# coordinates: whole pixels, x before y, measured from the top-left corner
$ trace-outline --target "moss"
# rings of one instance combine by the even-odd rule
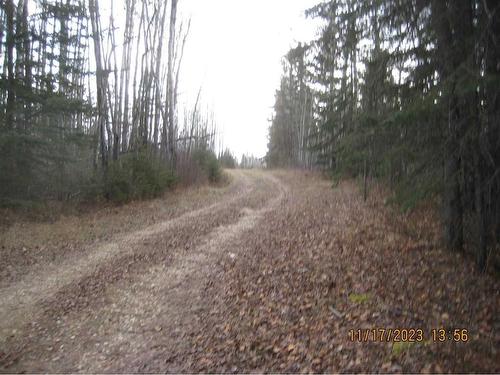
[[[348,298],[351,302],[359,304],[359,303],[363,303],[367,302],[370,298],[371,297],[367,294],[357,294],[351,293]]]
[[[399,356],[403,353],[407,352],[408,351],[412,348],[415,343],[416,342],[394,342],[392,347],[392,351],[391,351],[393,356]]]

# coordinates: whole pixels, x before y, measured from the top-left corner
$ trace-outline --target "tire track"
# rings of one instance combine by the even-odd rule
[[[119,239],[98,246],[76,258],[71,258],[61,264],[50,264],[41,272],[27,275],[22,279],[0,290],[0,345],[4,344],[6,340],[13,331],[17,331],[34,318],[37,313],[34,307],[43,301],[49,299],[65,286],[94,272],[101,265],[109,262],[114,258],[131,254],[134,250],[134,246],[142,241],[167,231],[173,231],[185,225],[189,225],[193,218],[210,215],[242,199],[253,190],[250,179],[243,173],[235,170],[234,175],[241,187],[233,197],[196,210],[190,211],[177,217],[128,234]]]
[[[264,213],[280,202],[286,190],[276,178],[260,173],[234,171],[235,183],[242,185],[236,194],[222,201],[184,214],[178,217],[129,234],[117,241],[101,245],[85,256],[64,263],[46,271],[44,275],[36,275],[23,284],[17,283],[0,291],[0,299],[4,302],[0,310],[0,327],[7,331],[0,341],[1,346],[9,338],[8,332],[14,328],[18,330],[43,313],[42,302],[53,300],[54,322],[36,322],[48,328],[36,331],[27,327],[23,333],[24,339],[8,340],[9,347],[14,353],[19,349],[18,358],[3,360],[0,348],[0,363],[4,362],[5,369],[31,370],[48,372],[85,370],[94,371],[100,366],[104,368],[109,359],[107,355],[99,357],[92,342],[109,336],[106,347],[118,352],[124,327],[131,321],[137,321],[137,315],[148,311],[155,317],[154,311],[166,311],[170,301],[188,301],[192,290],[199,291],[202,282],[213,268],[216,251],[226,243],[254,225]],[[74,290],[66,287],[91,275],[99,276],[95,269],[104,266],[114,267],[118,258],[124,258],[143,251],[148,253],[151,239],[183,227],[190,228],[196,244],[187,255],[185,251],[174,251],[173,261],[136,270],[142,273],[134,284],[111,283],[106,291],[106,303],[90,307],[83,312],[78,309],[69,315],[67,321],[58,315],[56,294],[62,293],[69,297]],[[216,215],[220,215],[236,222],[209,229],[197,228],[198,223],[208,221]],[[168,298],[160,298],[152,311],[145,309],[152,297],[151,293],[159,287]],[[59,335],[54,346],[40,334],[54,337],[60,327]],[[94,332],[94,336],[76,342],[75,337],[85,336],[87,332]],[[270,197],[261,209],[258,200],[271,193]],[[56,346],[60,348],[66,359],[62,361]],[[186,288],[185,281],[191,277],[194,281]],[[133,306],[131,301],[135,301],[136,313],[129,313]],[[180,315],[170,312],[171,322]],[[92,330],[102,321],[101,331]],[[50,352],[44,352],[42,347],[50,347]],[[275,186],[279,193],[273,199],[274,191]],[[95,365],[89,368],[89,357]],[[155,260],[142,260],[146,265]],[[61,342],[65,342],[66,349],[62,350]],[[152,252],[161,254],[162,250],[156,249]],[[149,324],[154,324],[154,319],[148,319]],[[156,289],[147,286],[158,285]],[[151,330],[155,332],[155,325]]]
[[[169,265],[163,264],[151,268],[137,280],[132,288],[115,288],[111,291],[109,303],[95,315],[104,316],[104,322],[113,322],[110,324],[104,323],[99,330],[104,331],[105,342],[97,349],[93,347],[81,356],[76,370],[90,373],[101,372],[135,372],[149,371],[144,365],[149,366],[157,358],[173,358],[179,351],[188,349],[182,338],[189,333],[191,324],[198,318],[200,311],[212,303],[204,298],[203,291],[206,284],[217,272],[216,265],[221,262],[232,262],[238,255],[238,251],[232,248],[232,243],[246,231],[250,230],[263,218],[264,214],[276,208],[282,201],[288,190],[279,180],[267,174],[266,179],[271,181],[278,191],[277,195],[269,200],[261,209],[241,208],[242,216],[234,223],[219,227],[203,238],[200,244],[188,254],[180,254]],[[120,358],[119,363],[109,361],[109,357]]]

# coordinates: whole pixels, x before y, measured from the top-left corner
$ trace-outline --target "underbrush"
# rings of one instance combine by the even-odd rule
[[[72,189],[64,194],[46,194],[33,198],[27,197],[14,203],[0,199],[0,227],[7,227],[16,222],[53,222],[62,216],[69,216],[92,212],[99,208],[121,205],[133,201],[157,198],[176,186],[183,187],[208,184],[219,187],[226,186],[231,182],[228,174],[224,172],[214,153],[208,150],[197,150],[187,155],[179,152],[177,166],[175,172],[169,167],[167,162],[153,156],[149,149],[141,152],[135,152],[121,156],[119,160],[110,162],[106,175],[100,168],[94,172],[76,168],[72,169],[66,167],[65,174],[75,181],[72,185]],[[47,189],[58,186],[46,184]]]
[[[222,174],[222,170],[218,160],[214,152],[207,150],[196,150],[193,155],[193,160],[198,166],[205,175],[210,183],[216,183],[220,181]]]
[[[444,227],[440,204],[441,195],[434,191],[417,197],[408,195],[398,189],[391,189],[387,183],[369,178],[367,199],[365,203],[372,208],[386,211],[385,219],[390,226],[396,228],[401,234],[411,239],[407,246],[413,249],[428,249],[445,248],[444,239]],[[468,225],[471,230],[463,232],[465,241],[463,251],[458,254],[473,262],[477,255],[476,250],[475,238],[477,238],[473,225]],[[500,276],[500,246],[489,249],[486,269],[490,271],[498,277]],[[363,180],[359,178],[354,180],[359,194],[363,197]],[[334,181],[334,186],[338,184],[342,179]],[[466,219],[473,221],[475,217]]]
[[[181,152],[179,155],[177,170],[177,174],[179,183],[186,186],[192,185],[205,184],[207,183],[215,185],[223,184],[228,181],[227,175],[223,170],[219,161],[213,151],[204,149],[199,149],[189,154]]]
[[[176,177],[174,172],[165,166],[165,163],[156,160],[145,153],[134,153],[123,157],[118,161],[112,163],[109,167],[107,175],[103,178],[103,194],[105,198],[114,202],[121,203],[136,199],[143,199],[157,197],[165,190],[172,187],[176,181]]]

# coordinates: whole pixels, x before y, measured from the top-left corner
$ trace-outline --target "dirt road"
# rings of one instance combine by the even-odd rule
[[[95,243],[59,262],[46,263],[10,283],[3,281],[0,291],[0,335],[1,360],[5,370],[15,370],[52,372],[69,371],[100,372],[122,368],[127,369],[126,363],[138,360],[135,354],[151,346],[169,348],[183,344],[179,338],[192,323],[194,312],[210,302],[203,299],[203,287],[218,273],[217,266],[220,262],[231,261],[237,256],[237,249],[230,248],[231,240],[255,225],[265,212],[278,206],[286,193],[286,187],[275,177],[257,172],[233,171],[231,186],[213,202],[198,202],[198,207],[163,221],[123,234],[102,243]]]
[[[169,198],[142,203],[79,219],[70,218],[41,227],[14,228],[4,233],[4,270],[0,275],[0,371],[5,372],[91,372],[284,371],[288,372],[311,371],[444,371],[497,370],[498,281],[476,274],[469,264],[440,250],[435,232],[423,227],[418,234],[397,222],[379,202],[362,202],[355,186],[351,182],[332,189],[331,183],[311,174],[296,172],[231,171],[232,182],[227,187],[185,191]],[[422,327],[426,332],[443,325],[470,329],[470,342],[461,344],[427,342],[395,348],[394,343],[362,343],[349,341],[349,330],[376,327]],[[23,243],[15,252],[16,234],[23,230]],[[470,304],[470,284],[476,287]],[[54,233],[48,239],[43,232]]]

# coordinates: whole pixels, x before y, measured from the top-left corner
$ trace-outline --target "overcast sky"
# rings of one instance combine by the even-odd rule
[[[314,20],[304,18],[304,10],[318,3],[320,0],[179,0],[179,16],[183,19],[191,18],[191,31],[187,42],[181,75],[179,103],[193,106],[200,85],[202,85],[202,102],[214,111],[218,125],[223,134],[224,144],[240,157],[242,153],[249,153],[260,157],[266,154],[269,122],[267,120],[271,117],[275,91],[278,87],[282,69],[281,58],[297,41],[308,41],[314,38],[316,31]]]

